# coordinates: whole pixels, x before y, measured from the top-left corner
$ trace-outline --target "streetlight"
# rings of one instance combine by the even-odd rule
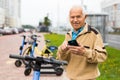
[[[59,0],[57,0],[57,34],[59,31],[59,15],[60,11]]]
[[[81,0],[81,5],[84,6],[83,1],[84,0]]]

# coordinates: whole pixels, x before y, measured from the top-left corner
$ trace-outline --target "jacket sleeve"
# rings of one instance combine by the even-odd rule
[[[86,49],[84,55],[85,56],[87,57],[87,61],[90,63],[95,63],[104,62],[107,58],[107,53],[103,43],[102,38],[100,34],[97,34],[96,37],[95,42],[93,46],[93,49]]]

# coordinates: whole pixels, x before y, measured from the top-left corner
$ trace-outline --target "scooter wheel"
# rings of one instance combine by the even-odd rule
[[[16,60],[15,62],[15,66],[18,67],[20,67],[22,64],[21,60]]]
[[[30,67],[27,67],[24,72],[25,77],[26,76],[30,75],[30,74],[32,70]]]
[[[57,76],[61,76],[63,72],[63,69],[59,67],[57,67],[55,68],[56,74]]]

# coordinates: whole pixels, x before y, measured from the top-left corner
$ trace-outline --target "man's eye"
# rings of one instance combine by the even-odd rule
[[[75,17],[80,18],[82,16],[77,16]]]
[[[74,16],[71,16],[71,18],[74,18]]]

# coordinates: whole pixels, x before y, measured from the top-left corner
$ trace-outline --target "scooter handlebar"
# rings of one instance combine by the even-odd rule
[[[19,55],[15,55],[11,54],[10,53],[9,58],[21,59],[24,59],[26,57]]]
[[[10,58],[21,59],[33,61],[38,61],[42,63],[40,64],[44,63],[53,64],[63,65],[67,65],[67,63],[68,62],[64,61],[57,60],[51,57],[51,58],[35,57],[27,56],[18,55],[10,54],[9,56]]]
[[[35,58],[34,57],[26,56],[18,55],[10,54],[9,57],[11,58],[18,59],[31,60],[35,60]]]

